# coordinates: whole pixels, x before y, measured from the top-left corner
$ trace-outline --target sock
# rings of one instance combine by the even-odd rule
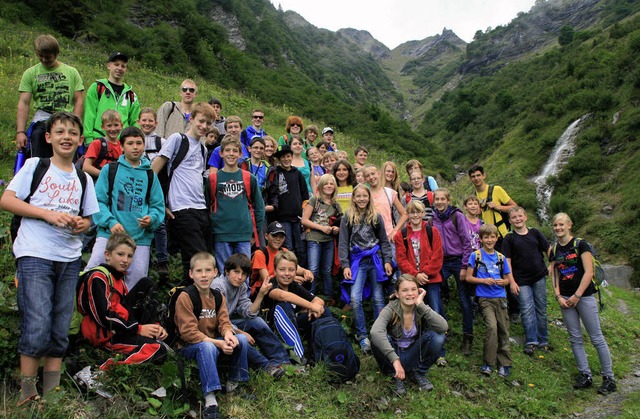
[[[213,391],[208,393],[205,396],[205,407],[214,406],[218,404],[217,401],[216,397],[214,392]]]
[[[23,404],[27,401],[31,399],[35,396],[37,396],[36,384],[38,380],[37,376],[29,376],[21,375],[20,379],[21,383],[21,390],[19,398],[17,405],[19,406]]]
[[[43,394],[45,394],[59,386],[60,383],[61,371],[43,371]]]
[[[239,383],[231,380],[227,380],[226,387],[227,394],[232,392],[238,387]]]

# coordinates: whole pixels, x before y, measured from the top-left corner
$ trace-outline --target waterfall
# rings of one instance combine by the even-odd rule
[[[539,203],[538,215],[541,221],[545,222],[548,221],[548,215],[550,200],[553,191],[553,187],[547,183],[549,176],[556,176],[562,169],[574,154],[576,145],[575,141],[581,125],[591,114],[587,114],[570,124],[569,126],[559,138],[550,156],[540,174],[533,179],[536,186],[536,192]]]

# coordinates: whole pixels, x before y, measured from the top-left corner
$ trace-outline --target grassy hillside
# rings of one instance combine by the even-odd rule
[[[565,211],[572,215],[579,233],[594,240],[609,261],[630,263],[640,270],[640,255],[638,251],[640,228],[637,216],[640,198],[636,185],[640,179],[637,137],[640,89],[640,17],[636,14],[611,26],[600,26],[584,31],[568,30],[570,37],[564,39],[562,44],[517,62],[512,62],[487,76],[467,76],[454,91],[446,93],[427,114],[420,130],[433,141],[443,145],[450,158],[464,171],[473,162],[483,162],[489,174],[489,181],[505,186],[515,200],[533,212],[538,206],[531,178],[540,172],[557,140],[570,123],[586,114],[592,115],[578,136],[578,148],[576,154],[554,182],[556,188],[551,201],[551,212]]]

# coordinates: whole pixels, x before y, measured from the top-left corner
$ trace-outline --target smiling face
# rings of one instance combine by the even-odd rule
[[[204,291],[208,290],[215,277],[217,273],[217,269],[214,264],[211,260],[197,260],[194,264],[193,268],[190,269],[189,274],[190,278],[193,280],[194,284],[199,290]]]
[[[408,212],[409,220],[411,227],[415,230],[419,230],[422,226],[422,221],[426,213],[425,211],[421,211],[413,210],[415,211]]]
[[[293,281],[296,275],[297,266],[293,261],[281,260],[275,268],[275,273],[276,279],[280,287],[285,290],[289,288],[288,287]]]
[[[104,252],[106,263],[108,264],[118,271],[118,272],[125,273],[130,265],[134,254],[134,250],[129,246],[125,244],[120,244],[113,250]]]
[[[182,98],[182,102],[186,104],[191,104],[197,95],[197,88],[195,84],[191,82],[185,81],[181,87],[180,94]]]
[[[237,122],[228,122],[226,128],[227,134],[234,135],[239,135],[242,130],[241,124]]]
[[[83,140],[82,133],[79,126],[69,121],[56,121],[51,128],[51,132],[45,133],[45,139],[47,143],[51,144],[55,155],[58,155],[65,159],[72,159],[74,156],[78,147],[82,144]]]
[[[358,152],[355,157],[357,163],[361,165],[363,165],[366,163],[368,156],[368,152],[363,150],[362,150]]]
[[[269,139],[265,139],[265,143],[264,156],[268,158],[272,156],[276,149],[277,148],[275,142]]]
[[[422,191],[423,188],[424,178],[419,172],[413,172],[411,173],[410,178],[410,183],[414,191]]]
[[[437,191],[435,192],[434,193],[434,206],[438,212],[444,212],[448,206],[449,205],[449,201],[445,193],[438,193],[438,191]]]
[[[343,164],[339,164],[335,171],[334,175],[339,183],[343,183],[348,181],[349,173],[349,171],[347,167]]]
[[[226,148],[220,150],[220,154],[224,162],[225,166],[231,167],[235,167],[238,163],[238,159],[240,158],[241,153],[237,146],[229,144],[224,147]]]
[[[480,241],[482,244],[483,248],[487,251],[493,251],[493,250],[498,239],[498,236],[495,234],[486,234],[480,237]]]
[[[127,69],[127,64],[125,61],[118,59],[107,63],[107,68],[109,72],[109,81],[115,82],[117,84],[122,84],[122,81]]]
[[[318,165],[321,156],[317,149],[315,148],[311,148],[308,152],[307,154],[309,161],[313,163],[314,165]]]
[[[414,306],[419,295],[418,290],[418,285],[414,281],[408,280],[402,280],[397,289],[395,294],[403,306]]]
[[[572,222],[564,217],[560,217],[562,218],[554,219],[553,224],[553,231],[556,236],[560,239],[567,237],[571,235]]]
[[[148,112],[146,113],[141,113],[139,117],[138,124],[145,135],[149,135],[153,133],[153,132],[157,126],[157,122],[153,114],[153,113]]]
[[[261,127],[264,121],[264,114],[263,112],[255,111],[252,115],[252,123],[254,127],[259,128]]]
[[[390,165],[386,165],[384,169],[384,174],[386,183],[387,182],[392,182],[395,180],[397,171]]]
[[[295,138],[291,141],[290,145],[291,149],[296,156],[300,156],[304,149],[303,145],[302,140],[298,139],[299,138]]]
[[[308,130],[305,138],[309,143],[313,144],[313,142],[317,139],[318,135],[314,132],[310,130]]]
[[[335,182],[331,179],[326,181],[322,188],[322,192],[325,197],[331,197],[333,194],[336,188]]]
[[[481,211],[480,206],[478,201],[474,199],[469,199],[465,204],[465,209],[469,214],[477,216],[481,214]]]
[[[379,185],[379,181],[380,175],[379,171],[374,167],[367,167],[363,172],[365,181],[372,187],[375,188]]]
[[[292,123],[290,126],[290,133],[293,135],[300,134],[302,130],[302,126],[296,123]]]
[[[143,138],[135,136],[128,136],[122,143],[123,154],[124,154],[127,161],[135,163],[139,162],[144,153],[145,144]]]
[[[359,188],[352,194],[352,199],[358,209],[362,211],[366,208],[370,200],[370,195],[367,189],[363,188]]]
[[[527,220],[527,216],[525,212],[521,210],[514,210],[516,211],[512,211],[509,215],[509,219],[512,225],[515,229],[520,229],[524,227]]]
[[[477,188],[478,188],[483,185],[485,181],[486,175],[479,171],[475,171],[469,175],[471,181],[473,185]]]
[[[274,250],[277,250],[281,248],[284,243],[286,237],[284,233],[277,233],[275,234],[268,234],[266,235],[267,241],[267,245]]]
[[[42,52],[37,54],[39,60],[42,65],[47,69],[51,69],[55,68],[58,64],[57,59],[57,55],[52,53],[46,53]]]
[[[293,158],[293,154],[291,153],[285,153],[279,157],[279,160],[280,166],[286,170],[290,170],[292,162]]]
[[[250,152],[252,157],[257,160],[261,160],[264,156],[265,150],[265,145],[258,141],[256,141],[250,147]]]
[[[102,123],[102,128],[106,135],[107,140],[113,142],[117,142],[119,133],[121,132],[123,127],[121,121],[117,120],[111,120]]]
[[[205,137],[211,126],[213,121],[206,116],[206,115],[201,113],[197,113],[196,115],[191,117],[190,122],[190,126],[188,134],[192,137],[196,138],[200,138]]]

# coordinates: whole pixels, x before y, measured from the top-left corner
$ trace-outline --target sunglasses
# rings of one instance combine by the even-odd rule
[[[255,119],[264,119],[264,116],[257,115],[253,115],[252,118]]]
[[[195,93],[196,89],[192,87],[182,87],[181,90],[186,93],[186,92]]]
[[[294,127],[294,126],[298,127],[301,127],[301,125],[296,123],[293,123],[289,126]]]

